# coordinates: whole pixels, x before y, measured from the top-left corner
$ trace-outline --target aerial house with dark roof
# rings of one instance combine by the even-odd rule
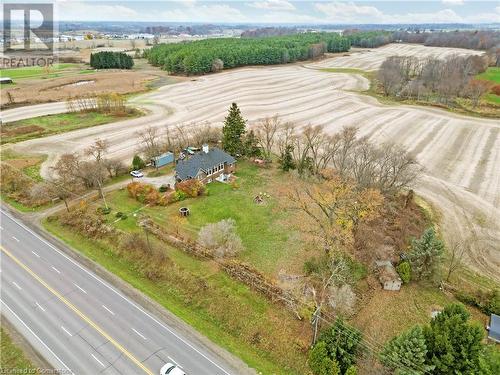
[[[217,180],[223,182],[228,181],[232,173],[234,173],[236,160],[232,156],[218,148],[210,148],[206,144],[202,146],[202,151],[191,156],[183,160],[178,161],[175,168],[175,177],[177,182],[179,182],[191,179],[196,179],[205,184]]]

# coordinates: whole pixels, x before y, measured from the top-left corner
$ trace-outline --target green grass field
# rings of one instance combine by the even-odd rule
[[[478,79],[481,79],[490,81],[495,83],[500,84],[500,67],[489,67],[485,72],[478,75],[477,76]]]
[[[500,84],[500,67],[489,67],[485,72],[480,74],[476,76],[476,78],[490,81],[497,85]],[[496,104],[500,104],[500,96],[492,93],[489,93],[484,96],[485,100],[489,102]]]
[[[27,140],[70,131],[104,124],[121,120],[127,118],[139,117],[142,113],[136,110],[134,110],[129,113],[124,115],[118,115],[95,112],[87,112],[67,113],[44,116],[27,119],[13,122],[2,125],[1,134],[1,144],[10,143],[15,143]]]
[[[38,372],[32,363],[25,356],[22,350],[13,343],[10,337],[3,328],[0,331],[0,372],[7,374],[38,374]]]
[[[48,71],[45,68],[36,66],[37,67],[27,67],[7,69],[0,69],[0,76],[12,78],[14,81],[18,79],[35,78],[53,78],[58,77],[62,74],[68,71],[81,71],[83,72],[87,70],[82,68],[82,64],[63,63],[52,66]]]

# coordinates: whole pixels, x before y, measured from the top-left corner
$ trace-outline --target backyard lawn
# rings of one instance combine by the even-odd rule
[[[174,216],[178,216],[178,208],[185,206],[190,209],[190,215],[184,222],[181,232],[192,239],[196,239],[199,229],[208,223],[218,222],[223,219],[232,218],[236,221],[237,231],[243,242],[245,249],[240,255],[241,259],[250,263],[263,272],[273,275],[287,264],[301,248],[301,244],[298,234],[283,222],[286,218],[286,213],[280,208],[276,194],[276,186],[280,184],[286,184],[285,175],[275,169],[262,169],[246,161],[239,161],[236,173],[237,178],[235,186],[218,182],[208,184],[208,196],[193,198],[172,204],[166,207],[144,207],[141,211],[149,215],[160,225],[168,226],[170,221]],[[126,189],[110,193],[107,198],[109,205],[116,211],[121,211],[128,214],[129,218],[115,224],[123,229],[131,229],[136,226],[135,219],[131,213],[144,206],[129,196]],[[259,193],[268,193],[271,198],[265,198],[263,204],[256,204],[253,199]]]
[[[1,130],[1,144],[21,142],[29,139],[38,138],[46,136],[94,126],[113,122],[128,118],[139,117],[142,113],[136,110],[131,110],[130,112],[122,115],[109,114],[96,112],[74,112],[51,115],[36,117],[3,124]]]

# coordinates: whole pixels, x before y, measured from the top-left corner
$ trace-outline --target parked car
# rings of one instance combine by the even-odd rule
[[[130,172],[130,174],[132,177],[139,178],[144,177],[144,174],[139,170],[134,170]]]
[[[167,363],[162,367],[160,371],[160,375],[186,375],[186,374],[180,367],[176,365],[171,363]]]

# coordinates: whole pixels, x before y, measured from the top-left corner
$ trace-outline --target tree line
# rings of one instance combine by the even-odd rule
[[[491,30],[460,31],[421,32],[396,31],[393,35],[394,39],[406,43],[416,43],[423,44],[427,46],[446,47],[463,48],[467,49],[486,50],[490,49],[500,44],[500,32]]]
[[[371,31],[360,31],[356,29],[347,29],[343,31],[342,35],[346,37],[350,40],[352,46],[366,48],[374,48],[394,42],[394,34],[390,31],[379,30]]]
[[[90,57],[90,66],[96,69],[131,69],[134,64],[132,57],[122,52],[100,51],[102,52],[92,53]]]
[[[350,49],[350,41],[337,33],[324,33],[306,33],[276,37],[258,38],[221,38],[171,44],[160,44],[144,52],[145,56],[152,65],[159,66],[172,73],[190,75],[206,73],[239,66],[281,64],[301,61],[320,56],[326,52],[344,52]]]
[[[477,106],[482,95],[490,89],[490,82],[474,79],[476,75],[485,71],[488,66],[488,58],[481,56],[453,56],[446,59],[429,58],[425,60],[421,60],[415,57],[401,56],[393,56],[386,59],[382,64],[377,74],[377,78],[385,95],[406,99],[427,100],[440,102],[448,105],[453,104],[456,98],[463,97],[471,99],[473,106]]]

